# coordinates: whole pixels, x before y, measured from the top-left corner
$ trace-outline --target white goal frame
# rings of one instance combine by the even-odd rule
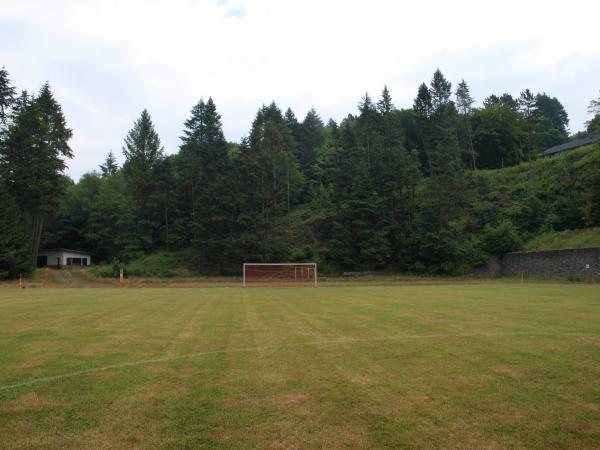
[[[246,280],[246,266],[295,266],[294,271],[294,281],[297,281],[298,270],[299,268],[302,275],[302,269],[307,268],[310,274],[310,269],[312,268],[314,272],[314,287],[318,287],[318,278],[317,263],[243,263],[243,287],[247,287]]]

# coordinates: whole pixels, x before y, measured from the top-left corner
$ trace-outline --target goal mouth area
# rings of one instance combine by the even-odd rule
[[[317,287],[317,263],[244,263],[243,268],[243,287]]]

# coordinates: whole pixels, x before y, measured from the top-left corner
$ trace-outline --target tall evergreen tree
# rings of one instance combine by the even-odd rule
[[[518,102],[519,104],[519,109],[525,121],[527,133],[527,152],[528,170],[530,186],[533,195],[535,196],[535,176],[532,163],[533,145],[534,136],[533,135],[537,112],[537,106],[535,98],[531,91],[528,88],[521,92]]]
[[[223,270],[226,250],[224,246],[227,233],[231,233],[232,211],[234,205],[232,185],[228,177],[231,177],[227,143],[222,128],[221,117],[212,98],[205,101],[201,99],[192,109],[190,117],[186,122],[179,157],[179,170],[182,176],[184,204],[184,209],[187,213],[191,240],[197,249],[203,264],[215,263],[219,272]]]
[[[0,71],[0,124],[5,125],[7,120],[9,110],[11,106],[15,101],[16,89],[11,85],[9,75],[4,66]]]
[[[115,156],[111,150],[107,155],[104,163],[100,165],[101,172],[104,177],[107,177],[115,174],[118,170],[118,165]]]
[[[474,100],[470,93],[469,87],[463,78],[457,87],[456,94],[456,103],[461,119],[465,142],[464,147],[471,159],[471,169],[476,170],[477,168],[475,151],[473,145],[472,134],[471,119],[472,107]]]
[[[438,111],[446,105],[449,101],[451,96],[451,92],[452,84],[447,80],[438,68],[434,73],[433,77],[430,84],[430,90],[431,100],[432,106],[434,111]]]
[[[131,191],[139,221],[139,233],[144,246],[149,249],[152,244],[153,239],[163,234],[159,231],[163,222],[163,205],[157,203],[157,187],[153,180],[160,163],[164,157],[164,149],[147,110],[143,110],[139,119],[134,122],[134,126],[128,133],[124,141],[123,152],[126,159],[123,165],[123,172]]]
[[[377,112],[376,105],[375,106],[367,91],[358,106],[359,112],[357,125],[361,131],[363,145],[364,145],[366,161],[368,170],[371,171],[372,167],[373,149],[373,144],[375,129],[375,124]]]
[[[0,151],[0,173],[11,195],[17,200],[24,214],[26,225],[30,227],[32,258],[32,264],[36,263],[45,218],[56,203],[59,195],[66,185],[63,173],[66,167],[65,160],[73,155],[68,143],[72,135],[72,131],[67,126],[61,107],[54,97],[47,82],[35,98],[31,99],[25,94],[18,99],[16,109],[13,113],[14,118],[8,126]]]
[[[304,175],[308,180],[314,180],[315,176],[313,167],[316,162],[317,155],[317,151],[324,141],[324,125],[320,117],[313,107],[308,112],[300,126],[299,133],[299,137],[297,140],[297,157],[300,169]]]

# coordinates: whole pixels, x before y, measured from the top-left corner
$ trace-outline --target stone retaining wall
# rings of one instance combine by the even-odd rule
[[[600,248],[593,248],[524,252],[516,252],[497,257],[491,257],[487,265],[473,271],[471,275],[486,276],[505,276],[518,275],[522,272],[527,275],[544,276],[563,276],[600,277]]]

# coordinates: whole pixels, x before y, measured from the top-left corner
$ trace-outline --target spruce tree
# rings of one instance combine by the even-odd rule
[[[104,163],[100,165],[101,172],[104,177],[107,177],[115,174],[118,170],[118,165],[115,156],[111,150],[107,155]]]
[[[319,148],[324,143],[324,125],[320,117],[313,107],[308,112],[300,126],[299,133],[299,138],[297,141],[297,157],[300,169],[304,175],[309,180],[315,180],[315,175],[313,167],[316,162],[317,153]]]
[[[183,207],[186,217],[185,222],[190,233],[190,238],[204,264],[211,263],[217,271],[222,272],[226,257],[225,241],[231,228],[233,203],[229,168],[228,145],[223,134],[221,118],[211,97],[206,102],[202,99],[192,108],[190,117],[186,120],[179,157],[179,171],[181,175],[182,193],[184,200]]]
[[[471,120],[472,106],[474,102],[467,84],[464,79],[457,85],[456,96],[456,104],[461,118],[462,126],[464,133],[464,147],[469,155],[471,160],[471,169],[476,170],[477,168],[475,151],[473,145]]]
[[[430,84],[430,90],[431,100],[432,106],[434,111],[438,111],[442,108],[449,102],[451,95],[451,90],[452,84],[447,80],[438,68],[434,73],[433,77]]]
[[[15,102],[16,89],[11,85],[9,75],[4,66],[0,71],[0,124],[5,125],[8,117],[8,113],[11,106]]]
[[[0,173],[10,193],[17,201],[24,215],[26,225],[30,230],[32,264],[36,263],[45,218],[55,205],[60,194],[66,187],[64,173],[66,166],[66,159],[73,156],[68,142],[72,135],[72,131],[67,126],[61,107],[54,97],[47,82],[42,88],[38,96],[31,98],[25,93],[18,99],[12,114],[13,118],[5,132],[0,151]]]
[[[133,198],[138,219],[139,229],[138,228],[139,237],[145,247],[150,248],[154,239],[162,235],[160,229],[163,222],[163,205],[156,199],[159,192],[153,179],[160,163],[164,157],[164,149],[147,110],[143,110],[139,119],[134,122],[134,126],[128,133],[124,141],[123,152],[126,159],[123,165],[123,173],[128,184]]]

